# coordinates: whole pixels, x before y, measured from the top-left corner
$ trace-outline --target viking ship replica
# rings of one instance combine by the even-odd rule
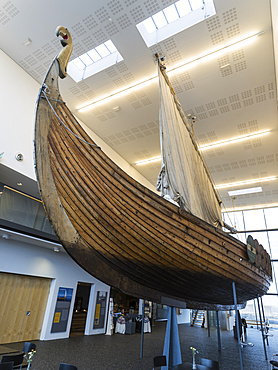
[[[42,84],[37,101],[35,123],[35,151],[37,178],[42,200],[49,219],[61,243],[71,257],[85,270],[105,283],[130,295],[162,303],[178,302],[191,308],[226,309],[233,305],[232,282],[236,283],[238,304],[243,304],[248,300],[266,294],[271,281],[271,266],[268,254],[258,242],[249,237],[247,246],[222,230],[221,210],[219,201],[190,129],[165,72],[165,68],[159,61],[160,115],[162,166],[157,185],[163,196],[156,194],[133,179],[114,163],[86,133],[62,100],[57,79],[67,77],[66,66],[72,50],[72,40],[67,28],[58,27],[57,33],[64,48],[52,63]]]

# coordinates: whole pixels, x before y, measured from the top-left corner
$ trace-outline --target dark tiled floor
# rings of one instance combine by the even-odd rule
[[[152,333],[144,334],[144,348],[143,359],[140,359],[140,347],[141,337],[140,333],[129,335],[115,334],[111,336],[102,335],[73,337],[72,338],[52,341],[36,341],[37,349],[32,368],[34,370],[55,370],[59,368],[59,363],[64,362],[73,364],[77,366],[79,370],[106,370],[110,369],[123,370],[145,370],[152,369],[153,357],[162,354],[165,330],[166,325],[165,322],[158,322],[153,328]],[[190,346],[197,348],[199,352],[198,356],[220,361],[220,370],[236,370],[240,369],[239,356],[237,342],[234,338],[232,332],[221,331],[221,338],[222,350],[218,353],[217,333],[215,329],[211,329],[211,336],[207,337],[207,330],[196,327],[192,327],[184,324],[179,326],[182,356],[183,361],[191,361],[191,353]],[[244,370],[269,370],[270,367],[265,359],[261,333],[258,329],[247,328],[248,341],[253,343],[255,347],[245,347],[243,350],[243,358]],[[273,353],[278,353],[278,330],[273,330],[269,333],[274,336],[269,338],[269,346],[267,346],[267,351],[269,359],[271,358]],[[7,346],[22,349],[22,343],[14,343]]]

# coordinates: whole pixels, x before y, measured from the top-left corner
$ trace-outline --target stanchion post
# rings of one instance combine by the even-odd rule
[[[144,320],[145,304],[145,300],[142,300],[142,318],[141,335],[141,343],[140,354],[140,358],[143,358],[143,352],[144,336]]]
[[[236,287],[234,281],[232,284],[233,291],[234,303],[235,308],[236,322],[236,327],[238,343],[239,348],[239,352],[240,362],[241,370],[243,370],[242,350],[242,348],[240,338],[239,322],[238,317],[237,301],[236,292]]]
[[[257,312],[255,299],[253,300],[254,304],[254,308],[255,312],[256,322],[257,330],[258,328],[258,323]]]
[[[263,343],[264,350],[265,356],[265,360],[269,359],[267,358],[267,354],[265,342],[265,337],[262,321],[261,309],[260,306],[259,297],[257,297],[258,310],[259,314],[261,330]]]
[[[208,337],[210,337],[210,311],[206,311],[207,313],[207,325],[208,333]]]
[[[266,328],[266,322],[263,303],[262,297],[260,297],[261,306],[263,319],[264,325]],[[267,337],[267,332],[265,332],[265,337],[267,344],[268,345],[269,345],[268,336]]]
[[[216,316],[217,330],[218,346],[218,351],[221,351],[221,342],[220,329],[219,318],[219,314],[217,310],[216,312]]]

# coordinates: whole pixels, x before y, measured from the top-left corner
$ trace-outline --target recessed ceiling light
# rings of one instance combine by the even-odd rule
[[[232,191],[228,191],[228,193],[231,197],[237,195],[249,194],[253,193],[262,192],[262,187],[257,187],[253,188],[249,188],[238,190]]]
[[[221,68],[222,69],[232,66],[230,64],[230,63],[228,63],[219,67]]]
[[[24,46],[27,46],[31,44],[32,42],[33,41],[29,38],[27,38],[23,43]]]

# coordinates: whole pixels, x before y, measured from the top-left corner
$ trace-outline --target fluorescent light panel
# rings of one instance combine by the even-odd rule
[[[153,76],[146,80],[140,81],[135,84],[136,85],[129,86],[124,89],[120,90],[118,90],[109,95],[101,97],[96,101],[89,103],[84,106],[77,108],[77,111],[82,112],[88,111],[89,110],[104,103],[106,103],[114,99],[115,98],[119,98],[130,93],[141,89],[146,87],[156,79],[157,79],[157,76]]]
[[[233,52],[248,45],[252,43],[256,38],[264,33],[264,31],[260,32],[257,32],[246,34],[243,38],[239,38],[232,41],[219,48],[211,49],[198,56],[187,61],[181,65],[177,65],[177,66],[168,71],[168,75],[172,74],[176,74],[178,72],[185,71],[197,65],[202,62],[206,62],[212,59],[219,57],[228,52]]]
[[[266,131],[258,132],[253,134],[247,135],[240,137],[229,139],[222,141],[199,147],[199,150],[203,150],[215,147],[217,146],[230,144],[235,142],[261,136],[270,133],[270,130],[264,130]],[[135,163],[138,164],[146,164],[151,162],[154,161],[153,158],[152,158],[141,161]],[[160,155],[159,157],[155,157],[155,161],[156,159],[157,161],[161,159]]]
[[[248,43],[254,40],[257,36],[262,33],[254,33],[246,35],[241,39],[237,40],[218,49],[211,50],[181,65],[175,67],[168,71],[168,75],[173,74],[180,72],[184,68],[188,69],[188,67],[192,67],[197,64],[201,61],[206,60],[210,57],[217,57],[219,52],[227,52],[233,50],[233,51],[244,46],[248,41]],[[155,75],[145,80],[138,82],[134,85],[128,86],[121,90],[116,91],[111,94],[102,97],[95,101],[86,104],[77,108],[78,112],[84,112],[98,105],[105,103],[109,100],[114,98],[118,98],[121,94],[125,94],[144,87],[149,83],[159,78]]]
[[[263,130],[265,131],[261,131],[246,135],[244,135],[237,137],[229,139],[216,142],[209,144],[203,145],[199,147],[199,150],[203,151],[209,149],[215,148],[216,147],[225,146],[225,145],[246,140],[255,138],[260,137],[266,135],[270,133],[270,130]]]
[[[161,156],[157,156],[159,157],[155,157],[139,161],[134,164],[139,165],[147,164],[159,161],[161,161]]]
[[[216,189],[220,189],[237,186],[253,184],[263,182],[272,181],[277,179],[277,176],[269,176],[271,177],[266,177],[249,180],[240,181],[236,182],[223,184],[217,185],[215,187]]]
[[[249,188],[238,190],[232,191],[228,191],[229,196],[243,195],[248,194],[262,192],[262,187],[257,187],[253,188]]]

